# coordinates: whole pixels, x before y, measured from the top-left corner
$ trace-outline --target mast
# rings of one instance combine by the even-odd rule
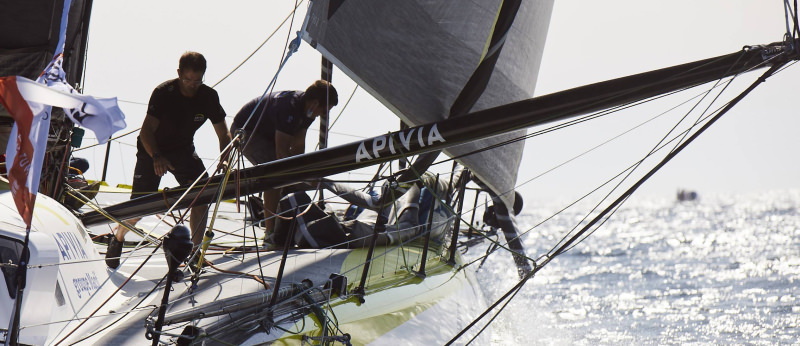
[[[319,127],[319,131],[318,146],[320,150],[324,149],[328,147],[329,122],[330,114],[328,104],[325,105],[326,112],[319,117],[320,122]],[[332,82],[333,66],[332,62],[322,56],[321,65],[321,79],[330,83]],[[324,201],[324,190],[321,186],[318,190],[318,201]]]
[[[515,130],[572,118],[595,111],[622,105],[752,70],[780,64],[788,60],[798,60],[798,53],[793,51],[789,43],[779,42],[764,46],[747,47],[741,51],[721,56],[593,84],[479,111],[455,118],[418,126],[365,140],[279,160],[241,170],[244,176],[252,177],[241,181],[239,194],[248,194],[292,184],[299,181],[314,179],[397,159],[403,157],[442,149]],[[104,211],[120,219],[149,215],[164,211],[176,202],[185,189],[176,188],[162,194],[151,194],[108,207]],[[210,203],[216,194],[213,188],[200,189],[195,187],[176,207],[183,208],[196,198],[198,203]],[[100,212],[92,211],[78,215],[87,226],[110,222]],[[231,198],[237,195],[236,187],[228,185],[223,193],[223,198]],[[210,177],[212,187],[221,181],[221,176]]]

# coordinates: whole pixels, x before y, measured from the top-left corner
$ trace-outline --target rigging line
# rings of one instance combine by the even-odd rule
[[[579,154],[537,175],[515,187],[515,189],[525,185],[545,175],[550,173],[563,166],[588,154],[629,133],[663,116],[694,99],[695,98],[700,96],[698,95],[675,106],[651,118],[646,120],[631,128]],[[509,193],[510,191],[504,192]],[[555,129],[551,131],[558,130]]]
[[[416,177],[412,178],[408,181],[398,182],[401,184],[409,184],[419,182],[424,182],[422,175],[426,175],[427,171],[421,174],[415,170],[413,165],[409,168]],[[434,188],[440,183],[437,179],[434,183],[434,186],[424,186],[428,187],[435,200],[444,200],[441,195],[442,191],[438,191]],[[451,206],[445,203],[442,203],[442,206],[448,210],[452,214],[457,215],[457,213],[453,210]],[[395,190],[390,187],[388,189],[390,193],[394,194]],[[397,203],[396,199],[392,199],[392,204]],[[460,220],[466,222],[465,218]],[[394,176],[396,174],[391,174],[390,177]],[[402,171],[397,173],[398,174],[402,174]],[[387,177],[381,177],[384,179],[389,178]],[[462,172],[466,169],[462,168]],[[391,167],[387,168],[391,170]],[[451,171],[450,174],[454,174]]]
[[[266,96],[273,90],[278,77],[289,57],[298,50],[301,43],[300,40],[300,34],[298,31],[296,39],[290,41],[295,13],[298,3],[296,0],[295,7],[291,14],[291,20],[285,43],[284,48],[278,68],[271,81],[269,82],[267,87],[259,98],[255,106],[242,126],[237,132],[243,133]],[[254,128],[258,128],[263,118],[264,117],[259,117],[255,124]],[[265,109],[273,99],[269,97],[265,106]],[[251,138],[248,138],[246,142],[244,143],[243,148],[249,144]]]
[[[122,320],[125,317],[132,312],[137,312],[155,308],[155,306],[151,307],[144,307],[138,311],[138,306],[144,302],[146,298],[153,294],[153,293],[161,284],[168,275],[164,275],[161,279],[146,295],[142,296],[141,300],[134,305],[131,309],[125,312],[116,320],[112,322],[90,334],[72,343],[71,345],[77,344],[85,340],[98,334]]]
[[[503,142],[484,148],[480,149],[449,159],[441,161],[444,162],[498,147],[504,145],[554,131],[574,125],[600,117],[608,115],[624,109],[626,109],[646,103],[696,87],[697,86],[691,86],[653,97],[648,99],[613,107],[609,109],[600,111],[557,125],[552,126],[552,127]],[[781,55],[777,55],[760,63],[743,72],[750,72],[767,64]]]
[[[528,280],[527,276],[516,286],[508,292],[513,292],[499,309],[485,325],[477,333],[467,344],[468,344],[475,340],[503,311],[507,306],[516,296],[520,292],[524,282]],[[540,270],[544,268],[545,265],[549,264],[552,257],[548,257],[545,261],[537,265],[538,260],[542,258],[541,256],[534,261],[534,268],[528,276],[533,277]],[[608,215],[597,228],[589,233],[581,240],[568,249],[569,250],[585,239],[590,235],[609,219],[611,215]],[[484,315],[494,308],[496,304],[504,300],[505,296],[497,300],[496,303],[485,311]],[[464,332],[472,326],[468,326],[461,332]],[[612,214],[616,212],[620,206],[617,206]],[[475,321],[479,320],[483,317],[479,317]]]
[[[300,0],[300,2],[296,2],[294,9],[287,15],[279,25],[259,46],[238,65],[232,70],[222,78],[211,86],[211,88],[214,88],[230,76],[248,61],[279,31],[290,17],[293,19],[298,7],[304,0]],[[290,33],[291,31],[291,23],[290,25]]]
[[[633,166],[622,179],[618,181],[616,185],[590,210],[583,217],[567,234],[568,235],[575,231],[580,225],[590,217],[592,213],[599,209],[604,202],[611,197],[614,192],[625,182],[629,179],[634,172],[640,167],[644,160],[641,160]],[[714,85],[714,87],[710,88],[678,121],[654,146],[645,156],[646,159],[651,156],[655,151],[684,120],[691,114],[719,83],[723,79],[719,79]],[[733,78],[728,80],[725,87],[719,92],[718,96],[730,85],[735,78]],[[676,150],[676,149],[683,141],[678,141],[675,148],[670,151],[670,153]],[[734,64],[738,62],[743,55],[741,55]],[[689,133],[688,131],[684,133],[684,138]],[[696,121],[694,125],[698,125]],[[702,119],[702,114],[700,116]]]
[[[280,216],[291,211],[285,211],[279,214],[275,213],[275,215],[265,218],[260,220],[254,221],[253,225],[259,222],[272,218],[279,217],[285,219],[291,219],[294,217],[286,217]],[[342,197],[340,196],[344,195],[348,193],[344,193],[339,195],[332,195],[324,199],[323,198],[323,202],[330,203],[334,203],[330,201],[335,198]],[[305,214],[309,209],[312,203],[300,205],[307,207],[304,211],[295,216],[301,216]],[[246,228],[250,226],[243,226],[245,227],[234,230],[234,232]]]
[[[329,131],[330,134],[334,134],[353,138],[360,139],[364,139],[371,138],[364,135],[351,134],[349,133],[333,131]],[[309,131],[315,132],[319,132],[319,130],[317,129],[309,129]]]
[[[335,124],[348,106],[359,86],[356,83],[356,85],[348,98],[346,102],[340,110],[338,114],[330,124],[328,127],[328,130],[332,129]],[[315,150],[319,148],[319,143],[316,144]],[[332,132],[328,131],[330,132],[328,133],[334,133]]]
[[[623,184],[644,161],[646,159],[652,155],[658,147],[677,127],[694,110],[711,91],[718,86],[722,79],[719,79],[714,85],[682,118],[673,127],[656,145],[650,152],[631,169],[628,172],[607,195],[600,200],[595,207],[590,210],[578,224],[569,232],[565,236],[565,238],[579,227],[579,225],[589,217],[591,213],[598,209],[603,202],[610,197],[613,192]],[[703,114],[706,114],[714,102],[718,100],[721,95],[733,81],[737,77],[735,76],[730,79],[706,108],[698,117],[698,119],[690,128],[683,132],[683,138],[676,143],[676,147],[671,150],[670,153],[675,152],[689,134],[692,129],[703,119]],[[604,219],[607,220],[613,214],[614,214],[623,203],[628,200],[626,196],[609,215]],[[606,222],[604,221],[584,237],[584,240],[590,234],[591,234]],[[777,68],[773,67],[772,71],[779,71],[781,67]],[[782,55],[781,53],[775,57]],[[565,239],[563,238],[559,243]]]
[[[256,245],[256,258],[257,260],[260,277],[263,278],[265,277],[263,269],[264,265],[262,263],[261,258],[260,247],[258,243],[260,239],[255,239]],[[254,238],[257,238],[256,231],[255,232],[255,228],[254,224],[251,228],[252,232]],[[267,237],[266,231],[264,234],[264,241],[266,241]],[[243,234],[245,234],[247,230],[243,229]],[[242,256],[242,263],[244,260],[244,253]],[[277,286],[276,289],[278,289]]]
[[[638,128],[664,115],[698,97],[702,95],[701,93],[649,119],[644,121],[620,134],[605,141],[539,174],[516,186],[515,189],[527,184],[541,177],[554,171],[559,168],[588,154]],[[558,130],[560,127],[554,126],[522,137],[523,139]],[[554,217],[578,202],[586,198],[597,190],[595,189],[553,215],[550,218]],[[625,109],[639,105],[654,100],[647,100],[639,103],[626,106]],[[684,89],[657,97],[659,98],[686,90]],[[529,230],[522,233],[524,234],[541,225],[541,223],[536,225]],[[604,116],[601,114],[595,114],[591,116]],[[611,181],[607,181],[605,184],[601,185],[598,189],[606,184]],[[503,193],[508,195],[512,190]],[[488,204],[488,202],[484,202],[481,206]],[[474,212],[475,208],[470,211]],[[450,160],[442,160],[445,162]],[[442,163],[438,161],[436,164]],[[549,218],[542,222],[546,222]]]
[[[74,197],[80,197],[79,199],[85,203],[85,204],[110,220],[117,223],[123,227],[127,228],[130,231],[132,231],[143,238],[142,242],[146,242],[150,243],[155,244],[159,243],[158,239],[152,237],[148,234],[146,234],[135,227],[130,225],[124,220],[120,220],[112,215],[106,212],[105,209],[96,204],[79,192],[79,191],[68,185],[65,185],[71,193],[75,193],[78,195],[69,194]]]
[[[146,103],[136,101],[118,100],[118,102],[133,104],[145,106],[148,106],[148,104]]]
[[[386,258],[389,253],[397,250],[402,251],[401,244],[408,244],[421,238],[425,234],[423,233],[414,236],[405,241],[400,244],[394,245],[391,244],[383,246],[384,250],[382,253],[375,253],[372,258],[369,262],[375,262],[378,258],[382,257]],[[344,275],[354,271],[361,270],[360,268],[368,262],[366,260],[353,266],[352,268],[344,270],[341,274]],[[365,235],[364,237],[346,242],[341,244],[351,243],[355,241],[367,241],[368,238],[372,237],[372,235]],[[417,279],[415,278],[417,277],[412,275],[407,278],[401,281],[406,282]],[[368,285],[364,289],[369,292]],[[373,272],[371,267],[370,272],[371,274]],[[359,275],[362,273],[357,273],[354,275]],[[375,275],[369,276],[371,277]]]
[[[791,5],[788,0],[784,0],[784,7],[786,26],[786,32],[785,37],[787,40],[791,40],[790,44],[793,48],[797,49],[797,47],[794,47],[794,41],[797,37],[800,32],[798,26],[798,18],[797,0],[794,1],[794,9]],[[791,20],[793,27],[791,30],[789,24]]]
[[[65,336],[55,343],[56,346],[65,340],[82,326],[86,322],[93,316],[121,290],[138,272],[144,265],[155,253],[161,246],[159,243],[153,250],[149,256],[139,265],[121,285],[117,287],[115,291],[110,294],[108,298],[105,300],[91,313],[79,324],[74,328]]]
[[[624,197],[623,201],[613,208],[609,214],[603,218],[601,222],[595,227],[584,235],[582,238],[573,243],[570,247],[566,248],[564,252],[569,251],[581,243],[598,230],[608,221],[610,220],[611,216],[615,214],[621,207],[632,195],[628,195]],[[556,256],[549,252],[545,255],[551,258]]]
[[[109,139],[108,142],[115,141],[120,138],[127,136],[135,132],[140,130],[142,128],[138,128],[133,130],[132,130],[123,134]],[[97,143],[92,145],[80,148],[73,150],[73,152],[81,151],[87,149],[100,145],[102,144],[98,143]],[[123,144],[127,144],[125,143],[120,143]]]
[[[280,65],[284,65],[282,64],[289,58],[286,55],[289,44],[290,39],[292,32],[293,23],[297,9],[298,5],[299,4],[297,0],[295,0],[295,6],[292,12],[291,13],[291,18],[289,28],[285,42],[283,52],[281,56],[282,58]],[[298,37],[299,39],[299,35],[298,33]]]
[[[299,6],[304,0],[300,0],[299,3],[296,1],[295,7],[290,13],[272,33],[244,60],[231,71],[221,79],[212,85],[211,88],[214,88],[240,68],[242,66],[271,39],[290,17],[292,20],[292,24],[290,24],[290,28],[289,32],[291,35],[291,27],[293,24],[294,16]],[[145,106],[149,105],[147,103],[131,101],[123,100],[119,100],[119,102],[141,105]],[[140,128],[137,129],[132,131],[132,132],[140,130]],[[286,44],[284,47],[284,55],[285,51]],[[287,43],[288,45],[288,38]]]
[[[714,98],[703,111],[698,117],[694,124],[687,129],[687,130],[683,132],[683,138],[678,142],[677,142],[675,146],[671,151],[674,151],[677,146],[681,144],[686,138],[689,134],[691,129],[694,129],[697,125],[709,117],[705,116],[708,112],[711,107],[721,96],[724,91],[732,84],[733,80],[732,78]],[[719,107],[718,109],[710,114],[714,114],[719,111]]]
[[[524,276],[518,283],[502,296],[482,313],[479,316],[463,329],[449,341],[444,345],[451,345],[459,338],[468,330],[472,328],[476,323],[484,317],[500,303],[500,302],[505,300],[521,288],[540,268],[539,266],[534,266],[533,270]]]
[[[352,99],[357,90],[358,90],[359,86],[360,85],[356,84],[348,99],[344,105],[341,109],[339,113],[332,123],[330,124],[329,129],[333,127],[338,120],[339,118],[343,113]]]
[[[243,132],[251,120],[266,96],[270,94],[273,90],[278,77],[289,57],[299,48],[300,42],[299,32],[298,37],[289,44],[289,52],[282,59],[277,71],[265,90],[259,98],[258,101],[239,131]],[[259,117],[254,127],[254,128],[258,128],[259,125],[263,118],[264,117]],[[265,107],[269,107],[269,102],[271,102],[273,98],[268,97]],[[249,138],[245,145],[246,146],[249,142]],[[285,46],[284,50],[286,50]]]
[[[521,234],[526,234],[547,221],[552,218],[579,202],[619,177],[627,171],[631,169],[643,161],[649,158],[649,156],[647,156],[638,161],[608,180],[604,183],[567,206],[541,222],[535,225],[526,231]],[[677,140],[682,135],[690,131],[692,129],[687,129],[679,133],[669,141],[665,143],[655,151],[660,151],[666,147],[671,143]],[[700,121],[704,121],[710,118],[715,114],[721,110],[724,106],[722,106],[714,112]],[[560,241],[556,244],[559,244],[565,240],[568,234]]]
[[[568,205],[552,215],[521,234],[526,234],[561,213],[593,194],[603,187],[609,184],[645,160],[649,158],[649,156],[647,156],[632,164],[614,176],[610,178],[605,182]],[[677,135],[657,149],[656,151],[660,151],[672,142],[677,140],[679,136],[690,130],[687,129]],[[569,236],[568,232],[556,245],[556,247],[564,241]]]
[[[744,72],[748,72],[761,67],[765,65],[770,61],[776,57],[773,57],[769,59],[760,63],[753,67]],[[666,80],[670,80],[678,77],[682,75],[683,74],[679,74],[665,79]],[[659,98],[676,92],[672,92],[667,94],[660,96],[656,98]],[[712,64],[718,60],[713,60],[715,61],[708,62],[708,64]],[[749,48],[749,47],[745,46],[744,50],[750,49]],[[638,90],[631,90],[630,93],[637,91]],[[611,109],[617,108],[623,106],[618,106]],[[689,87],[688,86],[687,90],[693,87]],[[687,71],[683,73],[689,73],[689,71]],[[602,111],[598,113],[602,113],[606,111]],[[602,101],[603,100],[599,100],[598,102]],[[681,90],[685,90],[685,89],[681,89]],[[721,56],[720,59],[722,58]]]
[[[534,225],[524,232],[520,232],[518,238],[527,234],[556,216],[567,210],[596,192],[600,189],[614,181],[626,172],[648,158],[650,157],[648,156],[632,164],[613,177],[609,178],[608,180],[591,191],[590,191],[545,219]],[[691,130],[687,129],[678,134],[669,141],[665,143],[655,151],[661,151],[668,145],[674,141],[675,141],[683,134]],[[486,257],[495,251],[493,250],[490,252],[465,265],[466,266],[470,265]],[[569,236],[569,232],[553,247],[555,248],[565,240]],[[499,246],[499,242],[489,239],[489,240]],[[488,204],[488,200],[480,205],[482,206]],[[716,114],[716,113],[723,108],[721,107],[713,113]],[[704,121],[713,115],[710,115],[702,120]],[[542,255],[535,260],[535,262],[543,257]],[[551,171],[559,167],[555,167],[549,171]],[[483,234],[480,234],[486,238],[487,236]],[[546,174],[546,172],[539,176]]]
[[[794,23],[794,29],[793,44],[800,34],[800,25],[798,25],[798,1],[796,0],[794,2],[794,19],[793,17]],[[795,47],[795,50],[797,50],[797,47]]]
[[[784,0],[784,7],[783,5],[784,11],[785,20],[786,32],[784,38],[788,39],[793,36],[792,35],[793,30],[790,29],[790,15],[792,12],[791,6],[789,2],[789,0]]]
[[[560,254],[578,237],[585,232],[590,227],[601,217],[607,213],[612,207],[618,204],[638,189],[643,183],[692,142],[707,129],[717,121],[721,116],[725,114],[734,106],[759,85],[780,68],[783,64],[779,64],[772,67],[760,77],[744,91],[728,103],[722,111],[712,118],[702,127],[677,148],[673,151],[667,154],[665,158],[625,192],[607,208],[596,217],[571,239],[555,252],[554,256]]]
[[[599,111],[579,117],[544,129],[521,136],[483,148],[479,149],[457,156],[445,159],[434,164],[439,164],[496,148],[516,142],[522,141],[582,123],[615,113],[620,111],[638,106],[669,96],[688,90],[695,87],[688,87],[643,100],[613,107],[608,109]],[[681,106],[692,99],[690,99],[678,105]],[[647,121],[654,120],[654,118]],[[642,125],[648,121],[641,124]]]
[[[526,184],[540,177],[545,174],[546,174],[567,163],[575,159],[580,156],[581,156],[595,149],[591,149],[579,155],[570,160],[567,161],[541,174],[535,177],[530,179],[524,183],[517,186],[518,187]],[[527,135],[519,138],[531,137],[544,133],[545,133],[559,129],[561,129],[557,126],[554,126],[554,127],[540,131],[536,133]],[[680,104],[665,112],[660,115],[659,116],[663,115],[663,114],[672,110],[683,104],[687,103],[693,99],[699,97],[704,94],[700,94]],[[689,87],[691,88],[686,88],[681,90],[675,91],[671,93],[660,96],[658,98],[666,96],[675,93],[693,88],[694,87]],[[642,103],[649,102],[650,100],[646,101],[643,101],[637,104],[629,105],[624,108],[632,107],[638,105]],[[604,115],[605,114],[600,114],[603,112],[599,112],[597,113],[592,116],[597,117]],[[581,200],[585,198],[590,194],[594,192],[594,190],[577,201],[576,202],[576,203]],[[788,67],[789,66],[783,66],[785,67],[780,68],[775,74],[778,72],[782,71]],[[658,117],[658,116],[657,116],[652,119],[647,121],[646,121],[639,125],[640,126],[647,122],[652,120]],[[719,86],[716,83],[715,86],[709,90],[709,91]],[[788,65],[791,66],[797,61],[793,61]],[[772,58],[768,60],[771,60],[778,57],[774,57]],[[443,160],[443,162],[450,161],[448,160]],[[757,68],[760,66],[757,66],[751,69]],[[628,131],[628,132],[634,129],[632,127],[632,129]],[[610,112],[610,109],[606,111]],[[586,120],[582,120],[584,121],[588,121],[588,119]],[[562,209],[559,213],[563,211]],[[505,193],[509,193],[508,191]],[[762,63],[763,64],[767,62]],[[683,132],[686,133],[686,131]],[[589,117],[588,115],[587,118]],[[607,181],[606,184],[608,183]],[[534,228],[536,227],[535,225]]]
[[[517,287],[519,288],[513,289],[514,293],[505,300],[505,302],[498,310],[484,325],[467,343],[467,345],[471,344],[474,340],[484,332],[504,310],[508,305],[516,296],[521,290],[522,286]]]
[[[103,314],[97,314],[91,318],[105,317],[123,315],[133,312],[150,311],[158,307],[154,304],[152,305],[147,305],[140,308],[136,305],[129,310],[125,312],[119,311],[110,311]],[[31,324],[26,325],[25,328],[30,328],[42,326],[50,326],[58,324],[78,321],[83,318],[78,317],[76,318],[65,319],[54,321],[50,321],[41,323]],[[70,345],[74,345],[77,343],[89,337],[84,337],[84,339],[74,342]],[[111,324],[118,322],[116,321]]]
[[[692,71],[685,71],[685,72],[678,74],[672,76],[667,78],[664,78],[663,81],[669,81],[677,78],[687,73],[689,73]],[[704,65],[695,68],[699,68],[708,65],[713,64],[722,59],[724,59],[724,57],[717,57],[719,58],[708,62]],[[627,93],[619,95],[617,96],[623,96],[631,94],[638,91],[640,89],[645,87],[641,87],[639,88],[633,89],[628,91]],[[604,100],[599,100],[594,103],[597,103],[601,102]],[[595,104],[593,103],[586,106],[591,106]],[[760,63],[762,64],[756,65],[759,66],[765,63],[765,62]],[[747,49],[747,47],[744,48]]]
[[[471,328],[476,322],[482,318],[501,301],[507,297],[512,291],[514,292],[509,301],[513,298],[527,279],[531,277],[548,263],[555,257],[573,248],[592,234],[603,224],[609,220],[610,216],[616,212],[638,187],[645,180],[666,163],[669,159],[665,158],[658,167],[653,169],[643,179],[638,182],[621,197],[621,202],[611,205],[613,209],[609,215],[604,218],[602,213],[591,222],[596,222],[599,218],[603,218],[602,222],[582,238],[570,246],[569,242],[563,246],[556,252],[548,253],[547,258],[542,264],[538,265],[534,262],[535,268],[523,280],[497,301],[472,323],[448,343],[449,345],[467,330]],[[712,124],[730,109],[747,94],[779,68],[773,67],[768,71],[755,83],[744,92],[738,96],[724,107],[723,111],[721,111],[697,132],[679,147],[667,155],[673,157],[695,139]],[[570,243],[576,239],[592,225],[590,223],[571,239]],[[508,304],[508,300],[500,310],[501,310]],[[489,324],[495,318],[493,317]],[[477,333],[480,334],[483,329]],[[607,208],[604,212],[608,211]]]
[[[80,85],[79,90],[81,94],[85,86],[86,78],[86,68],[88,60],[89,52],[89,29],[87,23],[83,22],[87,27],[85,33],[86,33],[85,42],[85,49],[83,53],[82,71],[80,79]],[[88,18],[82,18],[81,21]]]
[[[187,195],[199,182],[207,172],[210,168],[206,168],[206,170],[193,181],[191,185],[184,190],[184,192],[177,200],[164,214],[168,214],[172,213],[176,205],[182,201]],[[164,221],[161,218],[145,235],[144,239],[140,241],[134,250],[137,250],[142,247],[144,242],[147,237],[151,237],[152,232]],[[233,146],[236,141],[232,140],[226,145],[214,161],[215,162],[222,161],[222,156],[226,154]],[[209,186],[210,180],[208,179],[201,189],[205,189]],[[160,239],[167,234],[161,235],[163,236],[157,237]],[[187,209],[186,215],[190,214],[188,209]],[[196,202],[197,195],[192,203],[193,205],[195,200]],[[217,186],[220,184],[214,184],[210,186]],[[191,205],[187,207],[191,209]]]
[[[798,62],[799,61],[792,61],[789,63],[785,65],[787,66],[785,66],[780,69],[775,73],[776,75],[786,69]]]
[[[535,177],[530,179],[524,183],[519,185],[520,186],[529,183],[534,180],[541,176],[550,172],[572,160],[576,159],[577,157],[574,158],[565,162],[560,165],[553,168]],[[551,218],[570,207],[579,201],[587,197],[591,194],[595,192],[597,189],[596,189],[591,192],[576,201],[572,204],[563,209],[555,214],[556,215],[551,216]],[[703,94],[700,94],[684,102],[677,106],[676,106],[658,116],[664,115],[663,114],[672,110],[683,104],[687,103],[693,99],[698,97]],[[548,131],[547,132],[556,130],[558,128],[554,127],[553,128],[540,131],[541,132],[543,132]],[[784,66],[779,69],[776,73],[782,71],[789,66]],[[538,226],[538,224],[527,231],[522,233],[524,234],[530,231],[534,228]],[[578,155],[578,157],[583,155],[595,149],[590,149],[590,150],[582,154]],[[709,91],[719,86],[716,83],[715,86],[709,90]],[[607,181],[606,183],[600,186],[601,187],[609,183],[611,181]],[[531,137],[537,134],[531,134],[533,135],[529,135],[526,137]],[[795,61],[793,61],[788,65],[791,65],[795,63]],[[632,105],[627,106],[632,107],[638,105],[636,104]],[[662,97],[668,95],[670,94],[666,94],[658,97]],[[683,89],[683,90],[687,90],[691,88],[685,88],[687,89]],[[603,114],[599,114],[595,116],[600,116]],[[687,133],[688,130],[683,132],[683,133]],[[679,91],[676,91],[672,93],[676,93]],[[642,125],[647,122],[647,121],[643,123],[642,124]],[[659,117],[657,116],[652,119]],[[548,221],[546,220],[541,223]],[[447,161],[449,160],[445,160],[443,161]],[[768,60],[772,60],[772,57],[771,59]],[[629,130],[630,131],[634,129]],[[756,68],[758,67],[753,67]],[[623,173],[625,172],[624,170]],[[617,177],[619,176],[618,174]],[[613,177],[612,180],[614,179]]]
[[[736,74],[730,79],[714,98],[706,107],[701,114],[698,115],[698,118],[695,122],[690,128],[691,129],[698,125],[701,120],[708,111],[721,96],[724,92],[732,83],[738,76],[740,74]],[[702,97],[684,116],[665,136],[662,141],[673,131],[677,128],[678,124],[688,117],[691,112],[700,104],[705,97],[711,93],[710,89],[707,94]],[[676,147],[685,139],[689,132],[686,131],[682,140],[676,143]],[[720,84],[723,79],[719,79],[719,80],[715,82],[714,87]],[[724,73],[726,74],[732,69],[733,65],[732,64],[728,71]],[[734,64],[740,60],[742,56],[740,57]],[[672,149],[674,152],[675,148]]]

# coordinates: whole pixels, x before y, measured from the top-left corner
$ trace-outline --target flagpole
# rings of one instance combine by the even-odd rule
[[[5,345],[18,345],[19,330],[22,308],[23,294],[26,284],[27,265],[29,248],[29,244],[30,226],[28,225],[26,229],[26,234],[22,251],[18,263],[16,275],[17,293],[15,300],[15,306],[11,318]]]
[[[105,155],[105,159],[103,169],[101,181],[106,181],[106,176],[108,164],[110,149],[112,141],[110,139],[107,143],[107,145]]]

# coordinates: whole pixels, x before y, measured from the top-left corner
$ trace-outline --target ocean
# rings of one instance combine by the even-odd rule
[[[756,194],[700,196],[698,201],[653,200],[633,198],[615,213],[602,227],[569,251],[555,258],[530,279],[493,323],[492,343],[502,345],[799,345],[800,336],[800,191],[774,191]],[[580,213],[568,211],[535,228],[531,228],[558,210],[560,205],[527,207],[516,219],[520,228],[529,231],[524,238],[528,256],[534,258],[546,253],[584,216]],[[476,273],[489,305],[519,282],[511,256],[506,252],[497,250]],[[483,254],[486,248],[484,244],[469,249],[465,257],[473,259]]]

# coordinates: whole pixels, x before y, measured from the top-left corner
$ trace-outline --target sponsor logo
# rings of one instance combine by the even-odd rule
[[[100,287],[100,283],[96,275],[92,272],[93,273],[85,273],[84,276],[79,277],[72,279],[73,286],[78,296],[81,300],[84,296],[88,297]]]
[[[65,110],[65,112],[69,114],[70,116],[76,120],[82,125],[84,125],[84,119],[87,117],[94,117],[97,115],[86,112],[86,109],[87,103],[84,102],[82,106],[78,109],[79,108]]]
[[[76,234],[69,232],[59,232],[54,235],[62,260],[77,260],[88,259],[88,255],[82,243]]]
[[[446,142],[439,132],[436,123],[429,128],[424,127],[416,128],[412,128],[408,130],[394,133],[387,135],[373,138],[361,142],[358,147],[355,160],[359,162],[366,160],[376,159],[381,157],[381,151],[387,148],[391,154],[396,154],[400,148],[395,147],[399,145],[407,151],[411,150],[412,145],[416,143],[420,148],[432,145],[437,142]]]
[[[205,118],[204,114],[198,114],[194,115],[194,121],[197,122],[202,122],[206,119]]]

